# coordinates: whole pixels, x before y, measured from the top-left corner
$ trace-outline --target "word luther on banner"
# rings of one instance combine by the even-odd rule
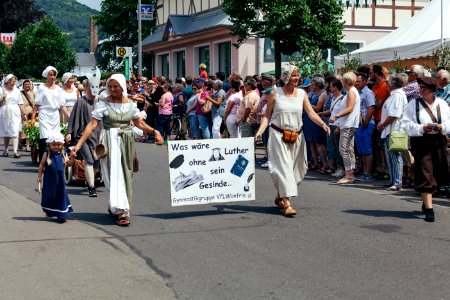
[[[181,206],[255,200],[255,183],[254,138],[243,138],[239,139],[219,139],[180,141],[168,141],[169,167],[172,206]]]
[[[141,4],[140,8],[139,9],[139,13],[142,21],[143,20],[153,20],[154,11],[152,5],[145,4]]]

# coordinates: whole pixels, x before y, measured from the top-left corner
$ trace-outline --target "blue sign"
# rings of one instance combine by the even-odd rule
[[[142,20],[153,20],[153,17],[154,9],[152,5],[145,4],[141,4],[139,11],[141,19]]]

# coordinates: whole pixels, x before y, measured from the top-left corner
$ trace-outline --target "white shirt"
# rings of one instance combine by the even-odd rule
[[[395,117],[396,119],[390,124],[386,126],[383,130],[381,134],[381,138],[385,138],[393,131],[399,131],[401,126],[400,120],[403,114],[404,108],[407,103],[407,98],[405,92],[400,88],[395,90],[391,91],[391,95],[384,103],[382,107],[382,113],[380,123],[382,123],[389,117]]]
[[[360,97],[359,93],[355,87],[352,87],[344,97],[342,101],[341,102],[341,111],[346,109],[348,104],[348,94],[349,94],[351,90],[355,95],[355,104],[352,112],[341,118],[339,123],[341,129],[352,128],[357,128],[359,127],[360,109]]]
[[[333,99],[330,107],[331,111],[330,114],[331,112],[330,118],[336,116],[341,110],[341,105],[344,95],[341,95],[337,97],[332,96],[334,97]],[[340,119],[337,119],[334,123],[330,123],[330,125],[339,127],[340,125]]]
[[[423,136],[424,132],[423,127],[426,124],[430,124],[434,123],[429,115],[419,102],[419,115],[420,125],[417,121],[416,110],[416,100],[412,100],[406,105],[403,116],[401,120],[401,128],[410,136]],[[450,108],[444,100],[440,98],[436,98],[433,104],[429,108],[437,120],[437,106],[439,105],[441,117],[441,122],[443,126],[442,134],[450,134]],[[432,131],[427,134],[435,134],[438,132]]]
[[[39,119],[40,139],[48,138],[53,132],[60,132],[60,118],[59,109],[63,106],[65,106],[65,100],[61,89],[58,85],[53,89],[49,89],[44,85],[40,85],[37,91],[37,94],[35,100],[35,104],[39,106]]]

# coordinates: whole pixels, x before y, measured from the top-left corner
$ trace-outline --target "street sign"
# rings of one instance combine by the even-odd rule
[[[126,57],[124,58],[125,66],[125,73],[124,75],[127,80],[130,79],[130,62],[128,57]]]
[[[132,53],[132,48],[130,47],[124,47],[116,46],[116,57],[122,57],[120,58],[127,57],[131,57]]]
[[[145,4],[141,4],[140,8],[139,9],[140,16],[141,20],[153,20],[153,11],[154,13],[153,6],[151,5]]]

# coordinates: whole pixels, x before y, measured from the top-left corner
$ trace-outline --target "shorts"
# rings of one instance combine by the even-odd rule
[[[372,154],[372,140],[374,136],[375,125],[373,123],[369,123],[366,129],[364,126],[360,125],[355,135],[355,141],[358,153],[362,156],[366,156]]]

